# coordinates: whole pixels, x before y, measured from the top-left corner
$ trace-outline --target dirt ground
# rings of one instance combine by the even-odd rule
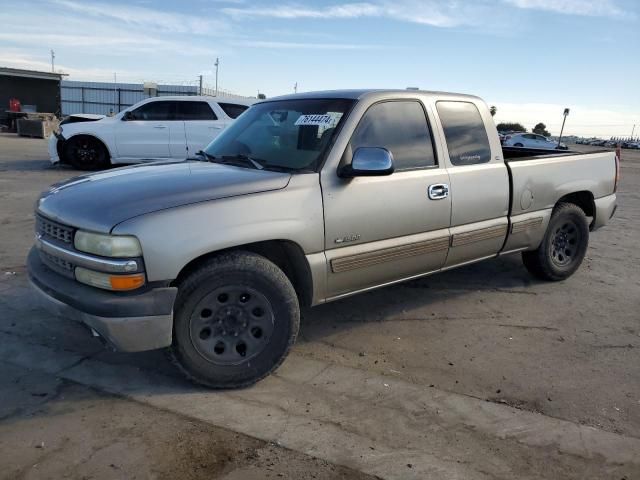
[[[229,480],[273,478],[306,479],[353,479],[364,480],[371,477],[243,435],[218,428],[178,415],[94,391],[81,385],[15,368],[4,368],[0,386],[5,395],[0,412],[0,463],[2,467],[0,479],[100,479],[104,478],[177,479],[193,480],[219,478]]]
[[[608,227],[592,234],[588,253],[582,268],[569,280],[554,284],[534,281],[523,268],[518,256],[505,257],[346,299],[304,312],[299,341],[278,374],[251,389],[230,394],[197,391],[182,381],[160,353],[126,354],[107,352],[78,325],[51,318],[35,306],[25,278],[24,260],[33,240],[33,206],[39,192],[50,184],[77,174],[73,169],[49,166],[45,142],[0,134],[0,358],[9,359],[0,366],[0,465],[9,465],[10,478],[170,478],[254,478],[267,478],[366,478],[362,472],[392,478],[640,478],[640,283],[640,152],[624,150],[618,212]],[[61,364],[51,368],[38,358]],[[625,458],[625,447],[637,454]]]

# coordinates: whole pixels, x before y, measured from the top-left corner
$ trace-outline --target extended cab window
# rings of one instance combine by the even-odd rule
[[[155,101],[143,105],[132,111],[129,118],[132,120],[153,121],[162,121],[173,120],[174,112],[174,102],[170,101]]]
[[[210,106],[207,102],[195,101],[182,101],[177,103],[177,112],[176,119],[188,121],[197,120],[217,120],[217,118]]]
[[[431,135],[423,107],[418,101],[391,101],[376,104],[369,108],[358,125],[352,137],[350,144],[353,153],[360,147],[384,147],[392,153],[396,170],[404,170],[434,166],[436,163]]]
[[[219,103],[219,105],[222,109],[230,118],[235,119],[246,110],[248,109],[248,106],[228,103]]]
[[[489,162],[491,158],[491,150],[485,126],[477,108],[473,103],[456,101],[438,101],[436,105],[446,139],[450,159],[452,164],[457,166],[466,165],[471,165]]]

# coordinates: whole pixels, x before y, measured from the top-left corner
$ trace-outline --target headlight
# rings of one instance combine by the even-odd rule
[[[142,255],[141,247],[137,238],[133,236],[118,236],[99,234],[89,232],[79,231],[75,233],[74,245],[77,250],[84,252],[107,257],[138,257]]]

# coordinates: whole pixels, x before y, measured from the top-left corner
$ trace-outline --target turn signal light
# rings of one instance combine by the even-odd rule
[[[114,275],[110,276],[110,282],[112,290],[120,291],[131,290],[136,289],[142,286],[145,282],[145,278],[144,274],[139,274],[119,276]]]

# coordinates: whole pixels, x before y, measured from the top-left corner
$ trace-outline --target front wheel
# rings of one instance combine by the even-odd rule
[[[581,265],[587,250],[589,238],[589,227],[587,218],[583,210],[575,204],[562,203],[554,208],[547,230],[541,244],[536,250],[523,252],[522,257],[525,267],[535,276],[545,280],[556,281],[565,279],[572,275]]]
[[[77,169],[82,170],[96,170],[106,168],[109,164],[109,154],[106,148],[97,138],[87,135],[79,135],[68,140],[65,145],[63,153],[64,159]]]
[[[523,147],[523,144],[521,143],[516,143],[515,142],[514,147]]]
[[[272,372],[281,364],[295,340],[298,332],[300,316],[298,300],[294,288],[282,270],[262,256],[248,252],[231,252],[209,260],[189,276],[180,284],[175,309],[173,343],[169,350],[170,357],[182,372],[192,381],[213,388],[239,388],[253,384]]]

